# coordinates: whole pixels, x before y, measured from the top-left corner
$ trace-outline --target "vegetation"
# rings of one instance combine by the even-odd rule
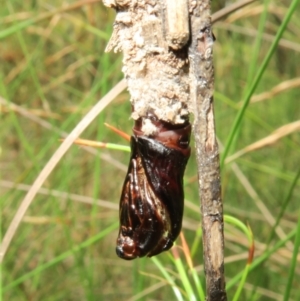
[[[298,249],[300,244],[299,177],[300,82],[299,53],[300,10],[296,0],[259,0],[226,16],[214,24],[215,44],[215,108],[218,139],[225,148],[222,159],[222,184],[225,214],[225,269],[229,300],[300,300],[299,280],[300,276]],[[190,158],[185,177],[185,210],[182,236],[177,242],[177,247],[154,258],[144,258],[128,262],[118,258],[114,251],[118,228],[118,203],[128,161],[128,152],[107,148],[90,152],[73,144],[48,177],[30,205],[8,248],[1,267],[1,300],[21,301],[30,300],[79,300],[203,300],[204,280],[199,206],[195,158]],[[26,194],[42,170],[61,144],[60,139],[73,130],[87,112],[123,78],[121,54],[105,53],[105,48],[112,31],[114,12],[96,0],[70,1],[53,1],[5,0],[0,11],[0,42],[1,166],[1,234],[3,238]],[[107,106],[82,134],[81,138],[126,145],[126,141],[104,126],[106,122],[131,134],[129,94],[124,91]],[[252,264],[247,265],[250,235],[245,224],[251,228],[255,245],[255,252]],[[275,36],[281,38],[277,46]]]

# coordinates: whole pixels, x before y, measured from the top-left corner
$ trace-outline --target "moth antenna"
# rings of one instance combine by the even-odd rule
[[[103,124],[110,129],[123,138],[128,141],[130,141],[130,135],[129,135],[115,127],[106,123]]]

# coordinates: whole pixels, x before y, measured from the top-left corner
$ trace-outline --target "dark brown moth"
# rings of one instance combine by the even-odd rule
[[[165,122],[157,120],[155,116],[150,115],[152,124],[156,126],[157,130],[154,136],[145,136],[141,130],[143,121],[142,118],[136,121],[133,131],[134,135],[131,138],[131,153],[128,171],[123,186],[120,202],[120,228],[117,240],[116,252],[119,257],[129,260],[139,257],[156,255],[171,248],[181,229],[184,202],[183,181],[183,177],[186,165],[190,155],[190,150],[189,143],[191,131],[191,126],[188,121],[180,125],[175,125]]]

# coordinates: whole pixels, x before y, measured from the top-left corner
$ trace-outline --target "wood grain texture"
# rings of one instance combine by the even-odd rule
[[[224,256],[223,209],[221,195],[220,169],[218,144],[216,140],[213,101],[214,80],[213,57],[213,53],[212,48],[214,39],[211,26],[210,7],[210,1],[204,0],[202,1],[194,1],[194,6],[190,16],[191,20],[191,44],[189,48],[190,74],[190,78],[191,86],[190,90],[193,109],[195,119],[194,124],[194,132],[196,147],[196,155],[198,167],[199,195],[201,202],[204,256],[204,263],[206,278],[206,301],[223,301],[227,300],[225,287],[224,266]]]

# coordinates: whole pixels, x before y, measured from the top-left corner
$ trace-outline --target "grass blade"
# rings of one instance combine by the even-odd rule
[[[278,29],[276,36],[257,74],[253,81],[253,82],[249,89],[243,102],[243,104],[234,121],[226,144],[223,152],[221,156],[220,163],[221,167],[222,167],[227,156],[232,143],[238,130],[244,116],[246,110],[250,101],[251,97],[255,91],[273,55],[284,32],[289,22],[299,3],[299,0],[293,0],[283,21]]]

